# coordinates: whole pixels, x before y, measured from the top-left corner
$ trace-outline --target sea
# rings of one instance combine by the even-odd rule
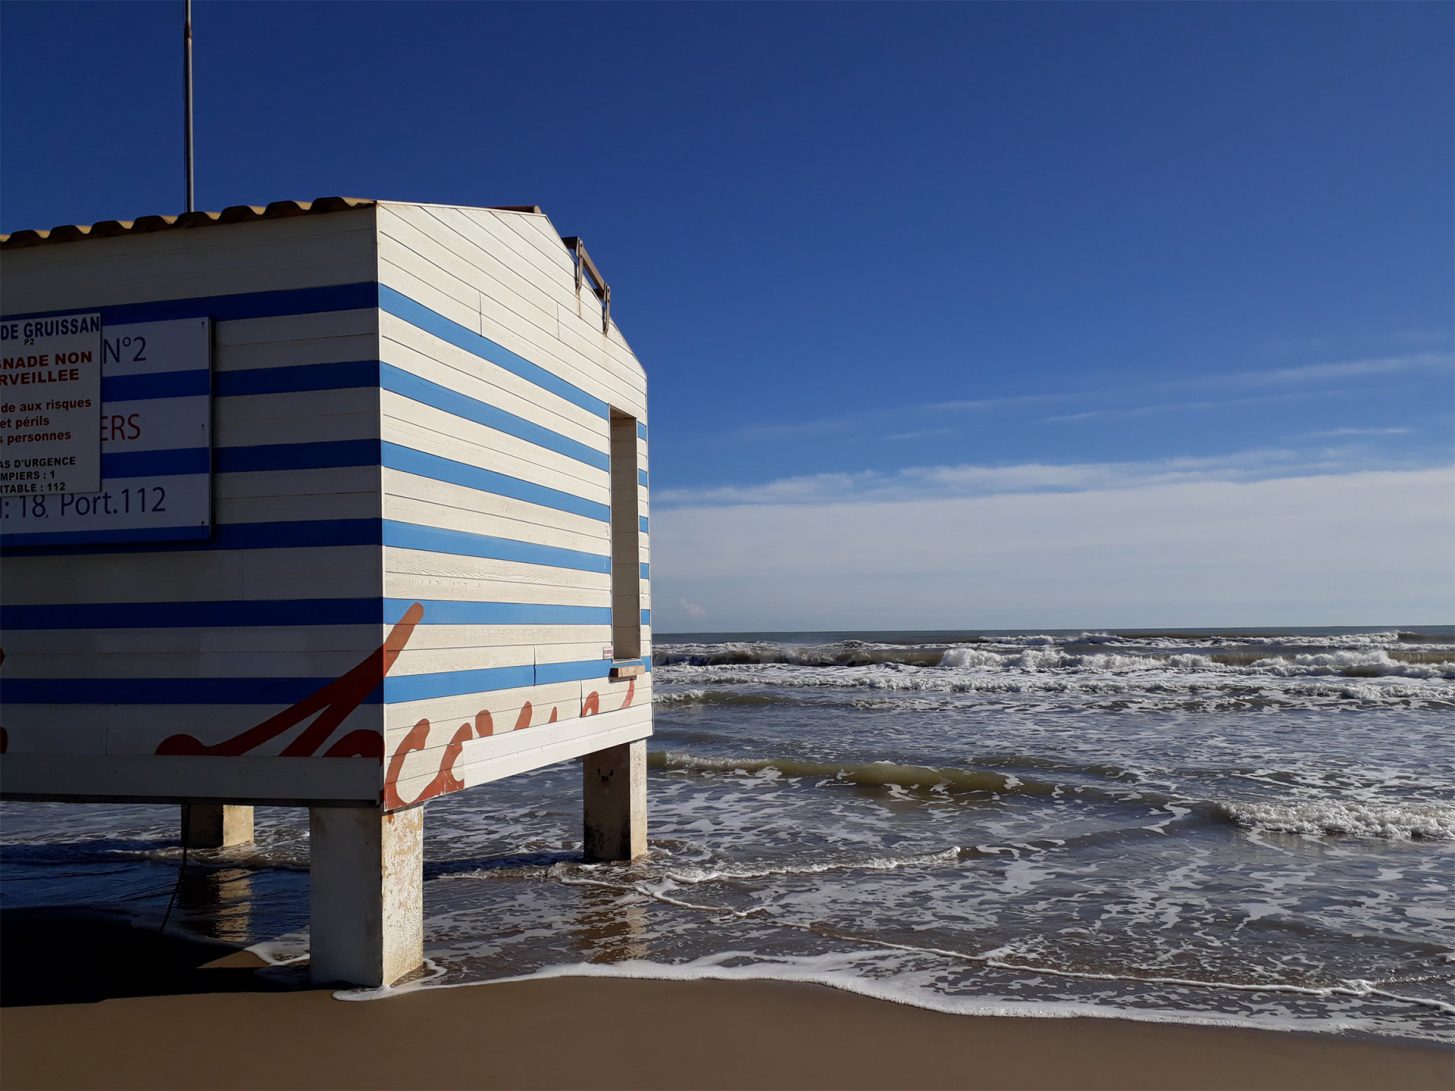
[[[430,802],[426,814],[425,969],[393,990],[346,990],[344,999],[377,1000],[404,991],[556,975],[812,982],[947,1013],[1109,1017],[1451,1042],[1455,1027],[1455,626],[1379,629],[1351,628],[1142,631],[768,633],[659,636],[653,659],[656,734],[649,742],[650,855],[635,864],[587,864],[581,858],[579,766],[569,762]],[[271,964],[264,973],[303,979],[308,943],[307,815],[301,809],[259,808],[253,846],[192,854],[182,870],[175,807],[7,803],[0,807],[0,905],[85,905],[128,915],[138,923],[251,946]]]

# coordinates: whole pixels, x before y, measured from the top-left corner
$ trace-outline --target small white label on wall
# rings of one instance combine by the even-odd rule
[[[90,493],[100,489],[102,330],[99,313],[0,321],[0,497],[53,493]]]
[[[202,538],[211,531],[211,320],[196,318],[161,322],[97,326],[95,411],[86,430],[98,479],[88,489],[50,487],[48,478],[40,489],[8,490],[0,476],[0,540],[8,546]],[[28,323],[43,320],[0,320],[0,327],[22,334]],[[0,384],[0,399],[10,404],[9,387]],[[0,461],[9,458],[7,445],[0,438]],[[4,342],[8,363],[11,342]]]

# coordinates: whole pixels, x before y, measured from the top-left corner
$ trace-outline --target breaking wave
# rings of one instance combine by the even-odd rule
[[[744,758],[702,756],[675,751],[650,750],[648,755],[649,766],[664,770],[698,773],[741,773],[855,783],[867,787],[887,787],[893,785],[899,788],[994,793],[1025,789],[1025,794],[1051,794],[1057,786],[1050,782],[1026,782],[1015,775],[986,771],[910,765],[887,762],[829,762],[784,756]]]
[[[770,701],[789,690],[866,689],[885,691],[986,695],[1054,695],[1100,707],[1134,704],[1152,695],[1154,706],[1227,711],[1241,708],[1304,707],[1355,702],[1392,706],[1443,708],[1455,705],[1455,635],[1390,630],[1372,633],[1301,635],[1082,632],[1072,635],[1033,634],[989,637],[958,633],[953,641],[910,640],[901,644],[851,640],[817,644],[780,643],[765,640],[659,646],[653,658],[659,670],[658,703],[744,704]]]
[[[863,666],[885,664],[928,666],[938,665],[944,653],[944,645],[893,645],[850,640],[825,645],[801,645],[766,642],[730,642],[715,644],[659,644],[653,653],[653,666],[719,666],[773,664],[812,666]]]
[[[703,774],[742,774],[813,782],[814,786],[847,785],[924,798],[975,797],[975,801],[991,801],[1004,796],[1047,798],[1074,797],[1134,802],[1158,807],[1185,801],[1129,783],[1116,783],[1116,778],[1133,776],[1120,770],[1113,771],[1108,783],[1078,783],[983,769],[911,765],[887,761],[837,762],[785,756],[743,758],[711,757],[680,752],[652,750],[647,754],[650,767],[667,771]],[[1086,766],[1089,775],[1096,767]]]
[[[1414,840],[1455,840],[1455,804],[1438,802],[1385,803],[1325,798],[1284,803],[1236,802],[1188,798],[1139,785],[1136,773],[1103,764],[1043,766],[1039,771],[1066,774],[1056,779],[1001,770],[911,765],[887,761],[837,762],[786,756],[738,758],[704,756],[675,751],[649,751],[649,766],[659,770],[711,775],[749,775],[807,783],[813,787],[844,785],[886,791],[899,798],[942,799],[958,798],[971,803],[992,803],[1005,797],[1099,801],[1165,809],[1247,829],[1312,835]]]
[[[1382,804],[1321,800],[1289,803],[1231,803],[1223,805],[1227,816],[1240,827],[1257,830],[1314,835],[1342,835],[1360,838],[1455,840],[1455,805],[1438,803]]]
[[[1449,661],[1428,663],[1397,660],[1384,650],[1368,651],[1340,651],[1331,653],[1297,654],[1289,657],[1269,658],[1257,661],[1251,666],[1272,674],[1286,676],[1335,675],[1347,677],[1399,677],[1423,679],[1455,679],[1455,662]]]
[[[1448,659],[1428,659],[1424,652],[1409,660],[1385,648],[1309,653],[1293,651],[1279,652],[1261,647],[1240,653],[1173,652],[1142,648],[1121,652],[1075,652],[1060,644],[1046,643],[1011,649],[1003,645],[909,646],[832,645],[803,647],[765,644],[694,646],[664,645],[654,652],[654,665],[661,667],[799,666],[804,667],[914,667],[961,671],[1047,672],[1120,674],[1151,671],[1204,672],[1232,675],[1384,677],[1423,679],[1455,679],[1455,650]]]

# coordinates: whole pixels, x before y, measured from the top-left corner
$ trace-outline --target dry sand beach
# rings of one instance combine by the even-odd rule
[[[946,1015],[809,985],[761,982],[556,979],[419,992],[375,1002],[343,1003],[326,990],[293,988],[255,973],[259,963],[247,952],[157,935],[115,918],[67,910],[4,913],[0,1080],[5,1088],[969,1088],[1447,1088],[1455,1085],[1455,1051],[1437,1047],[1225,1028],[1161,1025],[1113,1019],[1010,1019]]]

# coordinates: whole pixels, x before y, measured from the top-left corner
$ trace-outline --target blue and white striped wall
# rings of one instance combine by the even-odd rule
[[[396,805],[650,734],[650,673],[629,682],[609,680],[611,631],[608,416],[612,407],[640,420],[638,461],[646,468],[645,384],[641,369],[615,327],[604,337],[595,296],[577,297],[571,260],[545,216],[486,210],[388,204],[319,216],[34,247],[7,256],[6,315],[100,309],[105,323],[208,316],[214,321],[213,534],[207,541],[92,544],[76,540],[5,551],[0,589],[0,723],[6,730],[0,792],[29,796],[374,801],[383,794]],[[416,603],[424,611],[383,678],[322,736],[309,697],[369,659]],[[640,495],[644,656],[649,667],[648,514],[645,486]],[[157,754],[181,733],[218,753]],[[377,752],[341,757],[356,752],[364,732],[380,735]],[[284,711],[302,701],[295,723],[270,735]]]

